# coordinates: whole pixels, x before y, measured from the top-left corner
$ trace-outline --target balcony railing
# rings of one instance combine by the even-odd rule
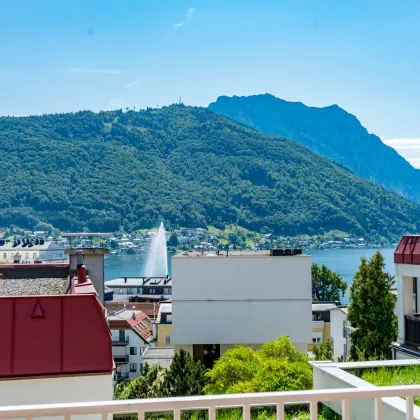
[[[144,420],[145,413],[152,412],[172,411],[174,420],[181,420],[181,411],[196,410],[208,410],[208,420],[216,420],[216,409],[242,407],[244,420],[251,420],[251,406],[277,406],[277,420],[284,420],[284,406],[299,403],[309,403],[310,415],[310,420],[317,420],[318,402],[341,401],[341,414],[343,420],[351,420],[351,413],[350,402],[354,400],[374,400],[374,420],[383,420],[382,398],[397,397],[406,397],[406,420],[414,420],[414,412],[413,397],[420,394],[420,385],[409,385],[411,386],[384,387],[361,389],[354,388],[283,392],[190,397],[132,400],[101,402],[54,404],[4,407],[0,407],[0,419],[13,419],[22,418],[31,419],[35,417],[58,417],[70,420],[71,416],[82,415],[100,414],[102,419],[106,420],[108,415],[119,413],[138,413],[138,420]]]
[[[124,355],[118,356],[119,355],[114,355],[113,357],[115,362],[117,365],[121,364],[125,364],[129,362],[129,357],[128,355]]]
[[[112,345],[115,346],[125,346],[129,344],[129,336],[127,336],[124,340],[118,339],[112,339]]]
[[[405,315],[405,338],[406,344],[415,346],[419,346],[420,344],[420,319],[418,318],[418,314],[413,314],[415,315]]]

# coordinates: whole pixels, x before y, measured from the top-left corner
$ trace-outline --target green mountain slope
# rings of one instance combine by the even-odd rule
[[[216,102],[210,104],[209,108],[220,114],[254,128],[262,132],[276,134],[290,138],[323,155],[349,168],[359,176],[373,181],[382,186],[414,201],[420,202],[420,170],[414,168],[392,148],[384,144],[377,136],[368,133],[366,129],[361,125],[357,118],[335,105],[323,108],[309,107],[299,102],[288,102],[267,94],[244,97],[219,97]]]
[[[368,181],[362,180],[346,169],[288,139],[260,133],[205,109],[176,105],[168,107],[138,112],[105,112],[97,114],[89,112],[16,118],[0,118],[0,225],[32,226],[39,221],[46,221],[61,229],[75,231],[86,227],[94,231],[116,231],[121,225],[128,229],[152,227],[161,219],[173,225],[200,226],[211,224],[221,227],[226,223],[236,223],[253,231],[266,227],[279,234],[290,235],[336,229],[356,234],[378,233],[389,238],[407,231],[414,232],[420,227],[420,207]]]

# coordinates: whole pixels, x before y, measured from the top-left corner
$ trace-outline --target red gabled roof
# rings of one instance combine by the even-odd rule
[[[116,320],[114,319],[109,321],[109,325],[111,329],[131,329],[145,341],[150,341],[148,340],[152,335],[152,329],[147,325],[151,325],[151,321],[149,317],[141,312],[137,314],[135,319],[131,318]]]
[[[75,374],[109,372],[113,370],[112,347],[111,336],[103,315],[101,306],[94,294],[82,295],[0,297],[0,313],[2,314],[0,356],[0,377]]]
[[[420,235],[406,235],[402,237],[402,238],[394,254],[394,263],[403,264],[411,264],[420,265]]]

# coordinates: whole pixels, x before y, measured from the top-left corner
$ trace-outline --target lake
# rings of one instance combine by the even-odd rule
[[[356,272],[360,264],[360,259],[363,255],[369,258],[377,249],[335,249],[333,250],[317,250],[305,251],[303,252],[312,256],[312,261],[320,265],[325,264],[327,267],[336,272],[350,285]],[[146,264],[147,254],[139,254],[137,255],[107,255],[105,258],[105,281],[124,276],[142,276]],[[391,275],[394,275],[394,264],[393,260],[394,248],[384,248],[381,251],[385,259],[386,269]],[[168,258],[169,268],[169,274],[171,271],[171,267],[170,258]],[[347,297],[342,301],[347,304]]]

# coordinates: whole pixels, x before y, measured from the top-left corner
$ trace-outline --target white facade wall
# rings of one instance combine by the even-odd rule
[[[84,402],[99,401],[109,401],[113,399],[113,375],[111,372],[106,374],[90,375],[82,375],[51,378],[0,380],[0,406],[5,406],[60,403]],[[83,416],[92,419],[96,416]],[[97,418],[101,419],[98,414]]]
[[[412,314],[414,311],[413,286],[413,278],[417,278],[417,308],[420,312],[420,265],[402,264],[395,264],[395,271],[397,287],[397,308],[396,308],[398,320],[398,342],[402,345],[405,341],[405,324],[404,315]]]
[[[288,335],[293,343],[305,344],[311,341],[312,324],[311,265],[311,257],[303,255],[297,256],[222,256],[187,257],[179,256],[172,258],[172,276],[174,284],[172,297],[173,307],[173,343],[177,345],[200,344],[260,344],[277,338],[283,335]]]
[[[129,355],[129,363],[121,365],[117,365],[117,367],[121,367],[121,374],[127,374],[131,377],[136,377],[140,376],[140,367],[142,363],[142,348],[147,346],[142,338],[138,336],[135,332],[129,329],[125,329],[125,336],[129,338],[129,343],[125,346],[117,346],[113,345],[112,349],[113,357],[120,356]],[[112,340],[119,340],[119,329],[111,329]],[[136,372],[130,372],[130,364],[136,363]],[[130,355],[130,348],[136,348],[136,355]]]
[[[330,334],[333,341],[333,354],[334,360],[336,360],[344,355],[346,341],[343,334],[344,328],[344,322],[346,321],[347,317],[345,313],[339,309],[334,309],[330,311]]]

